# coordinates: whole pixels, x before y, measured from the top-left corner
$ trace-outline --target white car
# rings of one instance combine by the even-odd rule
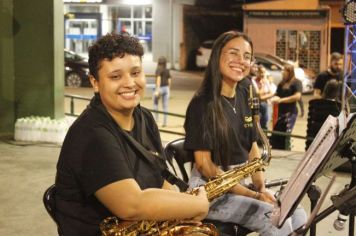
[[[212,47],[214,42],[214,40],[207,40],[206,42],[205,40],[197,50],[196,59],[196,66],[199,68],[205,68],[208,64],[209,59],[211,54]]]
[[[274,80],[273,79],[274,84],[278,85],[282,79],[282,71],[285,64],[290,64],[294,65],[295,63],[291,61],[287,61],[281,58],[269,54],[261,53],[255,53],[254,55],[255,59],[255,63],[258,64],[263,65],[266,69],[267,73],[272,76]],[[295,67],[294,71],[295,73],[296,78],[298,79],[302,82],[303,88],[302,92],[305,93],[311,93],[313,92],[313,88],[314,82],[305,72],[301,67]]]

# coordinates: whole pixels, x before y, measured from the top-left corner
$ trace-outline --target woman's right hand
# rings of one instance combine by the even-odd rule
[[[258,193],[260,194],[258,198],[260,200],[267,203],[274,204],[275,204],[276,200],[273,195],[268,192],[262,192]]]
[[[199,186],[199,191],[196,196],[197,197],[199,197],[202,202],[203,208],[201,212],[199,214],[192,218],[192,221],[199,221],[203,220],[207,216],[209,209],[209,202],[207,197],[207,193],[204,187],[205,186],[201,186],[200,188]]]

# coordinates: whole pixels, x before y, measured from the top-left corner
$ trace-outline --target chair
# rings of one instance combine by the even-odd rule
[[[57,225],[57,229],[59,236],[63,236],[62,230],[60,229],[59,224],[56,218],[56,214],[55,199],[56,191],[56,187],[53,183],[44,193],[43,198],[43,202],[46,209],[48,213],[56,224]]]
[[[318,132],[329,115],[335,116],[336,118],[339,114],[341,109],[341,104],[338,102],[330,100],[324,99],[314,99],[309,101],[309,106],[307,124],[307,137],[314,138],[315,138]],[[313,140],[311,139],[307,139],[306,142],[305,150],[307,150]]]
[[[164,152],[168,162],[174,171],[176,175],[178,175],[175,168],[174,169],[173,160],[175,160],[180,172],[182,178],[186,183],[189,180],[188,173],[185,167],[185,163],[191,163],[193,162],[193,158],[189,156],[186,150],[184,150],[184,138],[180,138],[167,143],[164,149]]]
[[[193,163],[193,157],[189,155],[187,151],[184,148],[184,138],[179,138],[181,139],[174,140],[166,144],[164,151],[168,162],[171,166],[176,174],[177,175],[176,171],[173,164],[173,160],[175,160],[178,166],[181,175],[184,181],[188,182],[189,179],[187,170],[184,165],[187,163]],[[244,236],[251,232],[253,232],[243,227],[233,223],[227,223],[214,220],[207,220],[207,219],[202,222],[214,224],[217,228],[220,236]]]

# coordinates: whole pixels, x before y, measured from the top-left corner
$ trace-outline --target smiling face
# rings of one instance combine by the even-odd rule
[[[116,57],[111,60],[105,59],[100,62],[100,66],[98,72],[98,81],[91,76],[91,82],[95,92],[100,94],[102,103],[111,114],[120,113],[126,114],[127,112],[131,113],[135,107],[139,104],[140,100],[143,96],[145,85],[145,79],[142,67],[142,62],[139,56],[129,55],[131,54],[125,54],[123,58]]]
[[[252,60],[252,49],[250,44],[245,39],[241,37],[236,37],[238,38],[234,38],[228,42],[226,44],[222,49],[219,64],[221,73],[223,77],[224,82],[231,84],[235,84],[240,81],[250,73],[250,69]]]

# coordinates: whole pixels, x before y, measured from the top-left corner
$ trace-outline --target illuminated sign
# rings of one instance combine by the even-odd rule
[[[63,0],[64,3],[102,3],[103,0]]]
[[[301,11],[278,11],[274,10],[270,11],[261,10],[257,10],[255,11],[246,11],[247,16],[259,18],[266,18],[264,17],[277,18],[315,18],[326,17],[327,13],[326,11],[321,10],[307,11],[309,10]]]

